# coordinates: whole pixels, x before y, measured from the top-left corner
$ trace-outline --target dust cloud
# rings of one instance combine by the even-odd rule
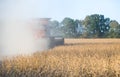
[[[37,33],[37,31],[33,30],[36,26],[38,26],[40,30],[44,29],[40,27],[39,26],[37,23],[32,25],[29,23],[32,19],[32,17],[29,17],[29,13],[30,13],[34,10],[30,9],[34,4],[33,0],[30,1],[28,0],[29,3],[28,3],[27,2],[23,0],[19,1],[13,0],[13,2],[9,2],[9,0],[6,3],[6,1],[4,2],[6,6],[4,6],[5,8],[1,10],[3,14],[1,14],[0,19],[0,30],[1,28],[0,33],[0,59],[4,58],[5,57],[11,57],[19,55],[30,55],[35,52],[37,51],[41,51],[47,49],[48,49],[48,39],[46,38],[42,38],[40,37],[36,39],[36,37],[35,37]],[[27,7],[27,4],[29,5]],[[24,6],[25,4],[26,6]]]

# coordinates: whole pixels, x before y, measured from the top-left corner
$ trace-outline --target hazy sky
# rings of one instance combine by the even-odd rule
[[[120,24],[120,8],[119,10],[120,4],[120,0],[0,0],[0,17],[3,18],[29,18],[48,17],[54,19],[52,20],[56,20],[60,21],[65,17],[70,17],[74,19],[84,19],[86,15],[97,14],[95,13],[99,14],[102,14],[106,16],[104,17],[109,17],[114,20],[117,20]]]

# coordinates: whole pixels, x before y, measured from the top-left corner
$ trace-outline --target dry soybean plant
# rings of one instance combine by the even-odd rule
[[[41,52],[37,52],[30,56],[19,56],[15,57],[12,59],[5,59],[0,65],[0,77],[120,77],[120,39],[65,39],[65,45],[63,46],[59,46],[49,50],[47,52],[45,51]]]

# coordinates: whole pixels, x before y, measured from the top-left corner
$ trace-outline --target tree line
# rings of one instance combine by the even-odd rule
[[[61,36],[65,38],[120,38],[120,25],[116,20],[112,20],[109,18],[107,18],[103,15],[97,14],[94,14],[86,16],[84,20],[80,20],[76,19],[77,20],[71,19],[73,18],[66,17],[61,21],[63,22],[59,22],[56,20],[50,22],[51,34],[53,36]]]

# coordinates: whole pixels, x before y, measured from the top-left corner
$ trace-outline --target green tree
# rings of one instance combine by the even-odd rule
[[[116,38],[120,37],[120,27],[119,23],[115,20],[112,20],[110,23],[110,28],[108,37],[115,38]]]
[[[67,17],[65,18],[64,18],[62,22],[61,22],[63,26],[63,31],[65,35],[65,37],[70,37],[68,38],[73,37],[77,36],[76,35],[76,32],[75,23],[73,19]]]
[[[50,31],[51,36],[59,36],[60,27],[59,29],[60,23],[56,20],[52,21],[50,21],[49,29]]]
[[[83,21],[81,20],[76,19],[75,21],[75,25],[76,31],[75,30],[76,38],[81,37],[82,37],[82,35],[84,31]]]
[[[109,25],[110,19],[108,18],[104,18],[104,15],[94,14],[93,15],[87,16],[86,17],[84,20],[84,24],[86,28],[86,32],[85,33],[87,37],[105,37],[105,36],[109,30]]]

